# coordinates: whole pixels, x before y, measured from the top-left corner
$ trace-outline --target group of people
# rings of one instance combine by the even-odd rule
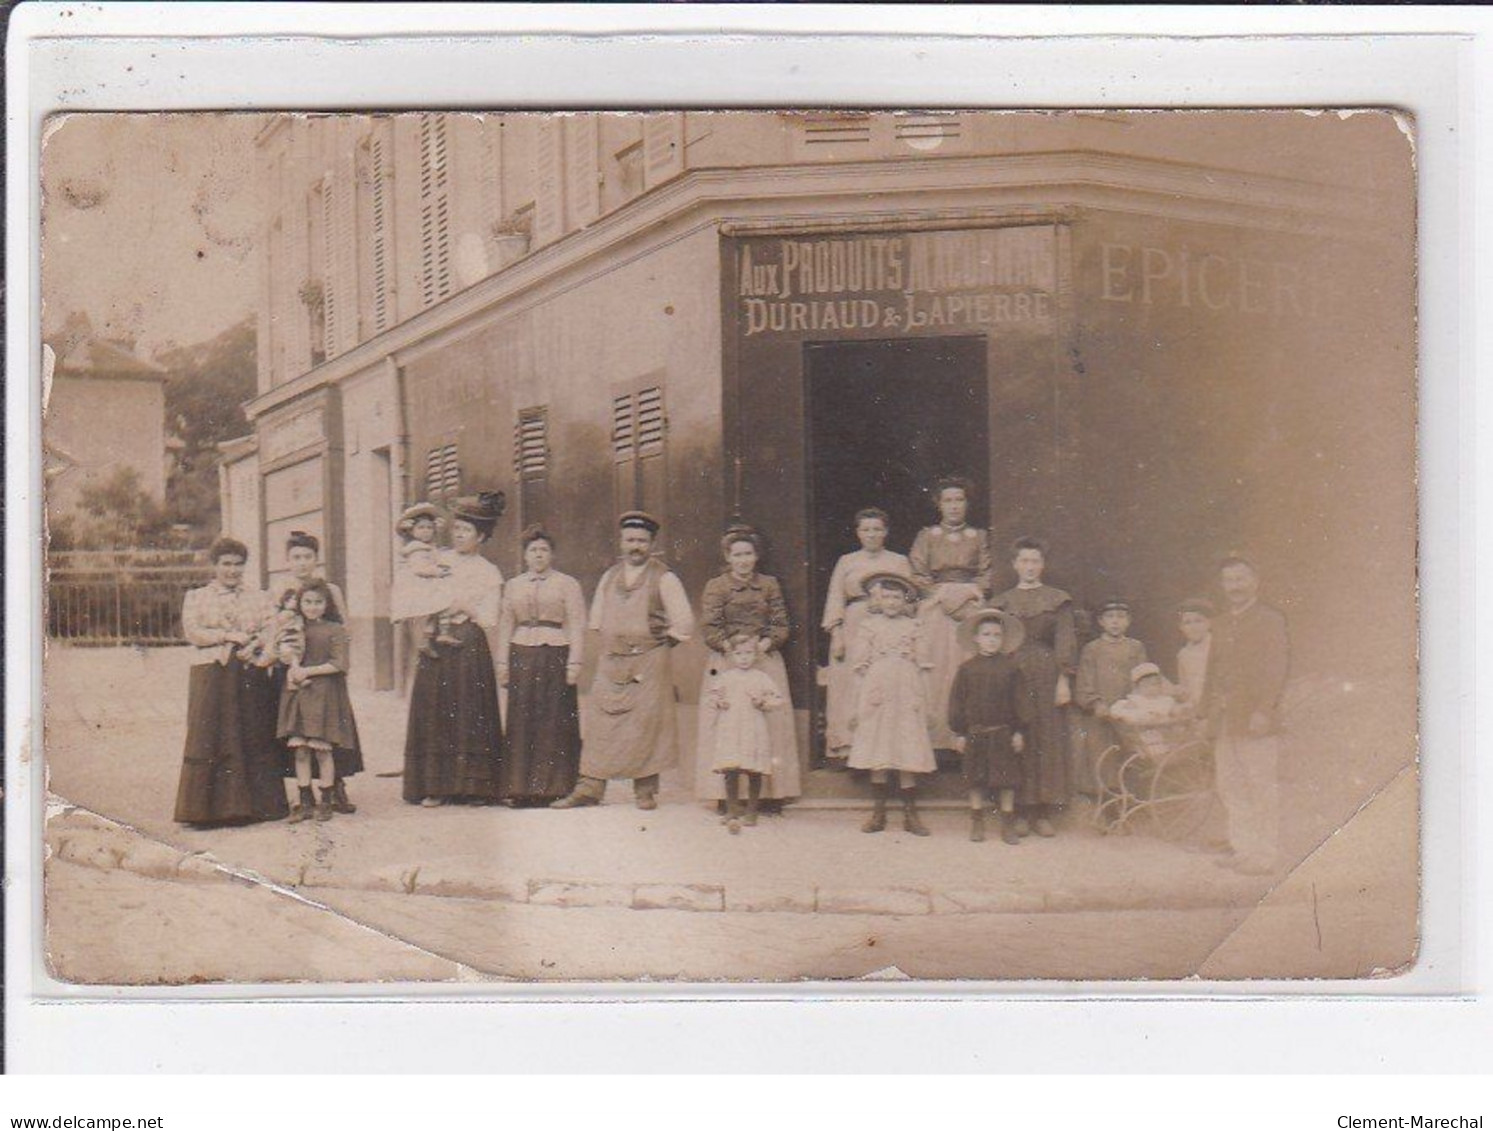
[[[919,531],[907,555],[890,550],[887,512],[869,507],[854,517],[860,548],[838,559],[821,621],[829,637],[824,738],[831,766],[866,773],[873,806],[862,830],[882,832],[895,795],[906,832],[929,835],[918,811],[919,782],[937,769],[940,752],[960,763],[970,806],[970,838],[984,841],[987,813],[999,813],[1003,842],[1057,835],[1056,815],[1075,793],[1094,793],[1096,756],[1115,739],[1115,724],[1151,728],[1185,722],[1212,740],[1234,867],[1256,872],[1272,865],[1275,845],[1278,706],[1288,659],[1284,617],[1258,600],[1258,571],[1242,556],[1221,563],[1222,617],[1202,598],[1183,603],[1177,683],[1169,683],[1129,633],[1130,606],[1117,598],[1098,608],[1099,636],[1080,647],[1079,615],[1069,594],[1042,581],[1048,552],[1037,539],[1021,538],[1010,549],[1016,584],[997,592],[988,532],[968,525],[971,486],[953,478],[934,486],[940,521]],[[390,616],[415,627],[418,645],[404,754],[403,798],[424,806],[491,802],[568,809],[601,804],[609,780],[630,780],[638,808],[657,807],[660,776],[679,760],[672,649],[701,630],[707,650],[699,701],[695,788],[733,834],[756,825],[761,807],[800,795],[800,756],[783,650],[792,630],[781,586],[759,569],[764,547],[757,530],[734,525],[721,540],[723,571],[704,586],[698,621],[680,579],[653,553],[660,522],[639,510],[618,519],[619,558],[602,576],[588,610],[579,581],[555,568],[556,538],[538,525],[521,534],[525,570],[510,581],[480,552],[504,513],[501,492],[460,499],[449,514],[428,503],[405,511]],[[344,780],[363,768],[346,680],[349,652],[343,595],[317,574],[317,540],[296,532],[287,547],[290,581],[278,601],[244,584],[245,547],[227,538],[212,547],[214,581],[188,595],[183,620],[195,655],[177,820],[200,824],[330,816],[353,811]],[[598,647],[583,744],[578,693],[589,629]],[[280,783],[294,776],[300,799],[292,806]]]

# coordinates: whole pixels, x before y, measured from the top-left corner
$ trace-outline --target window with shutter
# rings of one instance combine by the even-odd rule
[[[635,457],[635,439],[633,401],[633,395],[628,393],[613,398],[613,425],[612,430],[614,457],[617,462],[630,461]]]
[[[658,386],[642,389],[637,395],[638,504],[644,509],[661,515],[665,510],[667,420],[664,412],[663,391]]]
[[[663,409],[662,388],[651,387],[637,393],[637,449],[639,458],[648,458],[662,453],[664,441],[665,423]]]
[[[600,214],[600,147],[599,124],[595,114],[565,119],[564,124],[566,139],[566,191],[570,224],[574,227],[582,227],[594,221]]]
[[[392,326],[394,296],[393,229],[392,216],[393,198],[391,144],[381,123],[376,123],[370,142],[371,198],[372,309],[375,333],[380,333]]]
[[[428,307],[452,294],[449,178],[446,117],[442,114],[421,114],[420,119],[420,144],[421,166],[420,189],[421,285],[423,304]]]
[[[547,408],[540,406],[521,410],[515,426],[514,456],[515,476],[519,485],[519,521],[525,525],[544,521],[550,453],[548,441],[548,421]]]
[[[542,478],[547,475],[549,455],[547,427],[547,409],[543,407],[535,407],[521,410],[515,428],[515,475],[521,479]]]
[[[426,500],[437,502],[449,502],[460,493],[461,477],[456,444],[450,444],[430,449],[427,455],[426,474]]]
[[[325,180],[315,184],[306,198],[302,250],[305,273],[299,285],[296,300],[301,306],[302,325],[306,331],[299,344],[295,374],[299,375],[308,363],[312,368],[326,361],[327,336],[326,323],[326,256],[328,241],[326,234],[330,217],[330,208]]]
[[[613,444],[615,471],[615,504],[618,512],[639,507],[660,513],[665,510],[667,425],[662,386],[650,386],[613,397]]]
[[[537,180],[534,240],[537,247],[559,238],[565,232],[564,169],[563,140],[560,119],[548,118],[538,124],[536,172]]]

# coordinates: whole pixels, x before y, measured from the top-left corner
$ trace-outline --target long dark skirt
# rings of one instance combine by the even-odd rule
[[[558,799],[570,793],[577,781],[581,749],[577,688],[565,682],[569,647],[511,645],[509,657],[509,681],[506,726],[506,752],[500,777],[502,795],[507,799],[537,801]]]
[[[403,774],[403,798],[414,804],[426,798],[457,800],[496,801],[501,797],[499,775],[504,753],[499,712],[496,677],[486,635],[480,627],[469,621],[451,628],[460,645],[441,645],[436,656],[421,655],[411,694]]]
[[[354,741],[350,747],[334,746],[334,763],[337,777],[344,778],[354,776],[365,769],[361,752],[361,743],[356,740],[355,724],[348,715],[350,723],[354,728]],[[288,670],[283,664],[275,664],[271,670],[277,708],[283,702]],[[277,740],[281,754],[281,772],[284,777],[292,778],[296,776],[294,750],[283,740]]]
[[[1014,656],[1025,677],[1025,684],[1033,698],[1032,722],[1027,726],[1025,748],[1020,756],[1021,774],[1018,801],[1024,805],[1063,805],[1068,801],[1070,793],[1067,726],[1063,708],[1056,707],[1054,700],[1060,669],[1051,648],[1029,643],[1018,649]]]
[[[193,666],[190,673],[187,733],[175,812],[177,822],[196,824],[243,823],[284,818],[289,811],[281,776],[281,748],[276,736],[277,698],[268,672],[233,658],[226,666],[215,663]]]

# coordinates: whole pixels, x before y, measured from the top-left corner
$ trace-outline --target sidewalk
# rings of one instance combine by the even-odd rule
[[[50,790],[57,798],[137,830],[156,844],[145,850],[125,832],[75,813],[52,820],[47,839],[63,859],[140,871],[157,877],[220,876],[212,865],[288,887],[417,894],[549,906],[745,912],[912,915],[1192,909],[1254,906],[1278,878],[1246,878],[1216,867],[1210,858],[1149,837],[1102,837],[1076,811],[1055,839],[1030,838],[1018,846],[968,842],[966,814],[948,809],[926,814],[933,836],[919,839],[901,831],[898,813],[885,834],[863,835],[859,811],[794,808],[734,837],[675,782],[668,782],[658,811],[639,812],[625,787],[614,786],[605,806],[566,812],[457,807],[430,810],[402,803],[399,778],[377,776],[401,766],[405,704],[391,693],[355,694],[368,771],[350,782],[359,813],[327,821],[196,832],[171,820],[184,726],[185,663],[179,652],[58,649],[50,659],[62,687],[49,698],[47,748]],[[1302,843],[1321,834],[1299,827],[1293,837]]]

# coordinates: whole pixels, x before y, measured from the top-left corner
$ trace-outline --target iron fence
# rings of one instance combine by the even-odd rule
[[[58,552],[48,558],[47,631],[51,639],[86,645],[168,645],[186,643],[180,618],[186,591],[207,583],[213,572],[203,551],[118,550]]]

